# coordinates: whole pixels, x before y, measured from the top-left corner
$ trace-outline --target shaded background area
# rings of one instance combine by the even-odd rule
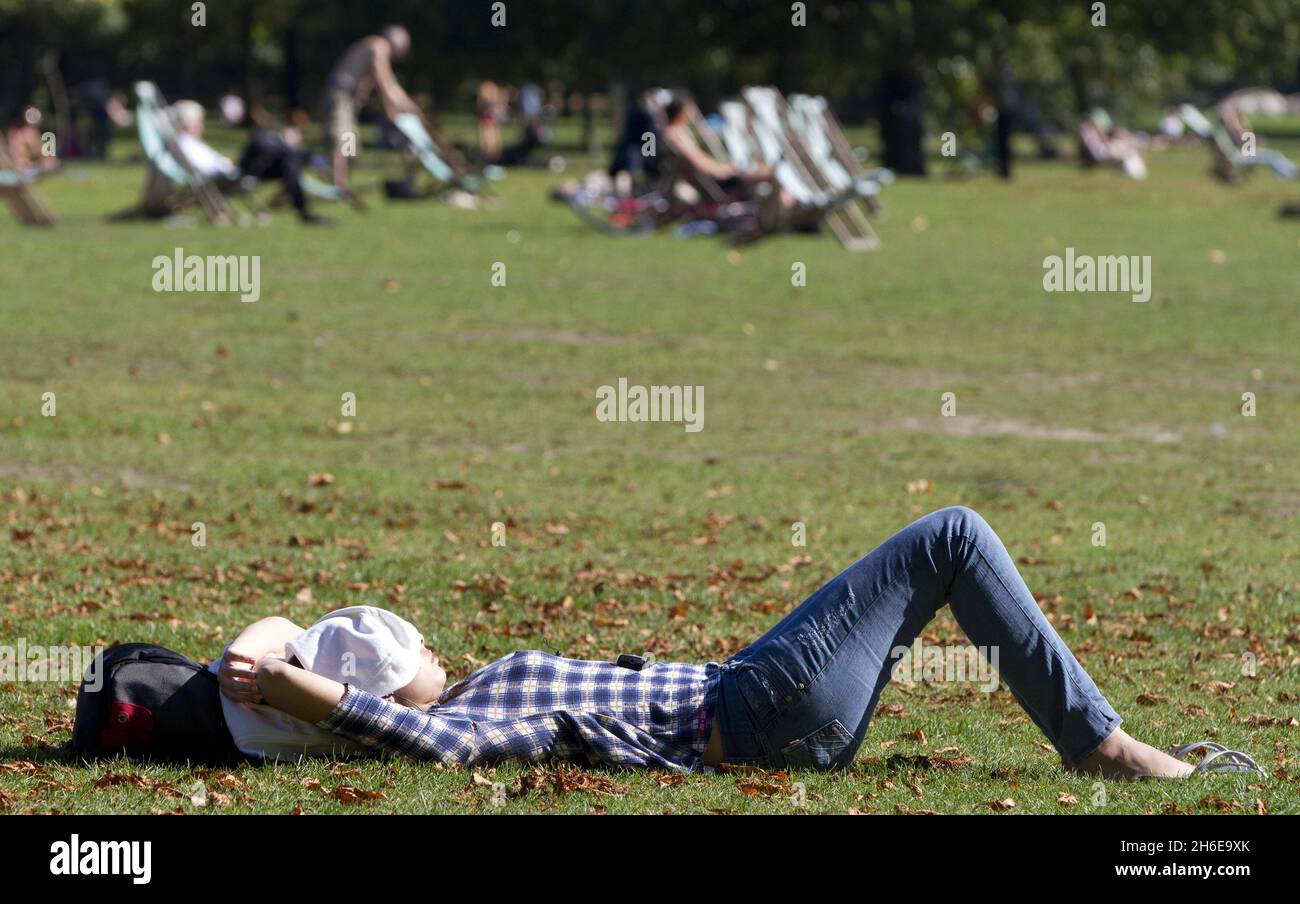
[[[49,109],[38,61],[48,50],[57,50],[63,79],[71,89],[98,78],[123,91],[136,79],[154,80],[167,96],[211,100],[230,89],[277,112],[294,107],[316,110],[323,79],[348,43],[393,21],[408,26],[415,46],[398,75],[436,111],[471,108],[478,79],[546,84],[568,100],[596,93],[615,100],[647,85],[689,85],[707,108],[745,83],[773,83],[785,90],[826,94],[847,121],[876,118],[900,97],[924,97],[929,118],[952,123],[1006,70],[1013,71],[1043,120],[1069,124],[1095,103],[1107,106],[1121,121],[1149,114],[1171,99],[1204,105],[1236,88],[1261,82],[1289,92],[1300,87],[1300,0],[1152,0],[1105,3],[1105,27],[1093,26],[1094,4],[1077,0],[807,2],[805,26],[791,24],[801,4],[763,0],[534,0],[505,3],[505,27],[493,26],[493,3],[482,0],[399,0],[359,3],[336,0],[230,0],[207,3],[205,26],[192,26],[194,4],[172,0],[0,0],[0,112],[7,116],[30,99]],[[588,116],[587,139],[599,115]]]

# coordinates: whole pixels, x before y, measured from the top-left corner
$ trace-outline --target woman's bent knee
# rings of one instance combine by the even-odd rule
[[[968,507],[960,505],[956,505],[937,510],[926,517],[934,519],[937,527],[941,527],[945,532],[954,535],[971,537],[989,528],[982,516],[974,510]]]

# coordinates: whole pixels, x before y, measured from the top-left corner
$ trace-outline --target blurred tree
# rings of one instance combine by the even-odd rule
[[[139,77],[157,81],[167,95],[209,98],[232,88],[269,104],[313,106],[328,71],[348,43],[393,21],[406,24],[413,36],[413,55],[398,68],[413,90],[436,97],[441,105],[468,105],[475,80],[558,82],[577,92],[604,92],[611,86],[690,85],[706,106],[747,83],[774,82],[784,89],[823,92],[851,119],[882,114],[880,86],[912,73],[922,79],[927,115],[955,116],[972,94],[988,86],[1002,58],[1044,115],[1069,124],[1092,104],[1105,102],[1127,117],[1174,98],[1202,101],[1253,81],[1294,88],[1300,68],[1300,0],[1151,0],[1105,3],[1106,25],[1094,25],[1094,2],[1081,0],[807,0],[806,23],[797,26],[792,2],[770,0],[506,0],[506,27],[493,27],[491,0],[275,0],[209,0],[204,27],[194,27],[189,0],[0,0],[0,101],[6,112],[42,91],[35,64],[45,50],[57,48],[68,85],[103,76],[120,89]],[[915,152],[921,130],[912,127],[892,132],[905,157]]]

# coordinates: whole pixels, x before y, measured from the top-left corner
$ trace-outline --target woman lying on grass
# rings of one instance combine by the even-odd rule
[[[219,671],[223,694],[234,703],[261,702],[364,748],[465,766],[511,759],[534,761],[553,756],[587,762],[688,770],[725,763],[770,768],[845,769],[864,740],[875,706],[899,656],[946,602],[974,645],[996,652],[1001,677],[1071,771],[1121,778],[1188,776],[1194,767],[1125,734],[1116,713],[1040,611],[1000,539],[977,513],[957,506],[932,513],[911,524],[824,586],[765,634],[722,664],[651,663],[638,670],[607,662],[573,660],[531,651],[507,655],[444,691],[445,672],[420,640],[417,658],[388,677],[403,684],[386,698],[319,674],[326,663],[319,653],[310,672],[279,655],[295,625],[245,632],[226,652]],[[1241,754],[1207,756],[1204,771],[1254,771],[1258,768]]]

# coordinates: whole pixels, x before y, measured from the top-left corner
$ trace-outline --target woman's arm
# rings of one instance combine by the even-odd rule
[[[680,156],[697,172],[716,180],[724,180],[736,175],[735,168],[727,164],[723,164],[698,146],[690,136],[682,130],[668,129],[663,132],[663,139],[668,142],[672,150]]]
[[[565,713],[540,713],[514,720],[476,721],[466,717],[449,718],[400,705],[301,669],[273,656],[264,658],[256,665],[257,682],[267,703],[279,710],[372,749],[447,764],[471,765],[479,761],[507,759],[539,760],[554,754],[569,755],[583,748]]]
[[[254,667],[257,662],[267,655],[283,656],[286,643],[303,632],[303,628],[285,618],[274,616],[257,621],[242,630],[230,644],[223,654],[218,673],[218,681],[223,694],[232,701],[238,703],[259,703],[262,698],[255,679]]]
[[[256,670],[256,682],[263,698],[269,705],[290,715],[312,724],[318,723],[332,712],[344,695],[345,689],[344,685],[287,663],[282,659],[271,655],[258,662]]]

